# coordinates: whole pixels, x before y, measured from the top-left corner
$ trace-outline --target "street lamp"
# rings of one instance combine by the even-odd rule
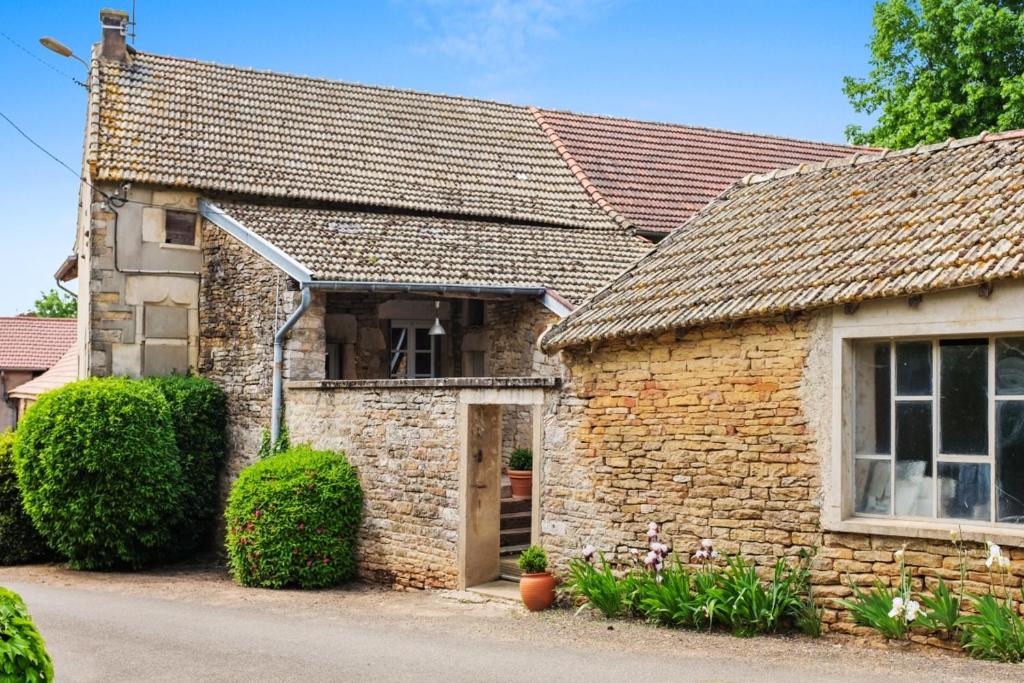
[[[74,59],[78,61],[89,69],[89,64],[79,57],[74,54],[72,50],[54,38],[46,36],[39,39],[40,43],[49,50],[61,56]]]

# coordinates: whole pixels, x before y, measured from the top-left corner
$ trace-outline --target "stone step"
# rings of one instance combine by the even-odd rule
[[[528,528],[531,524],[531,511],[505,513],[500,516],[500,528],[503,530],[517,528]]]
[[[532,509],[532,498],[522,498],[502,497],[500,504],[500,511],[502,515],[510,513],[527,512]]]
[[[500,574],[502,579],[514,581],[518,582],[521,574],[518,564],[519,552],[502,556],[500,562]]]
[[[502,556],[515,555],[522,552],[528,547],[529,547],[529,543],[523,543],[521,544],[512,545],[506,546],[501,548],[500,552]]]
[[[500,533],[500,544],[503,549],[515,546],[521,546],[530,544],[531,530],[529,527],[522,528],[502,529]]]

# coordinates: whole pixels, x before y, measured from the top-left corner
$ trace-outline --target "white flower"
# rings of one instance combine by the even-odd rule
[[[640,552],[637,548],[630,548],[629,553],[633,556],[638,556]]]
[[[582,551],[582,555],[585,560],[590,561],[593,557],[596,551],[592,545],[586,545]]]
[[[892,603],[892,608],[888,614],[890,618],[897,617],[903,614],[905,608],[903,599],[900,597],[894,597]]]
[[[1010,565],[1010,561],[1009,557],[1001,555],[999,558],[999,564],[1000,568],[1007,569]]]
[[[951,529],[950,532],[950,538],[952,542],[956,543],[959,539],[958,533],[956,529]]]
[[[700,559],[706,559],[710,556],[707,551],[703,549],[697,551],[694,555],[695,558]]]
[[[658,555],[654,551],[650,551],[645,558],[645,564],[650,566],[655,564],[658,560]]]
[[[711,539],[704,538],[706,539],[702,539],[701,543],[702,547],[708,549],[712,547],[713,543]]]
[[[988,548],[990,557],[997,557],[1001,554],[1001,550],[1000,546],[990,541],[987,541]]]
[[[720,557],[720,553],[716,550],[712,550],[710,554],[711,559],[716,559]]]
[[[648,528],[648,532],[652,531],[657,532],[658,530],[658,525],[657,523],[653,521],[649,523]]]
[[[650,547],[652,551],[658,553],[662,555],[667,555],[669,551],[669,547],[665,544],[656,542],[652,542]]]
[[[919,614],[924,614],[923,610],[921,610],[919,603],[913,600],[909,600],[906,604],[906,613],[905,618],[908,623],[914,621]]]
[[[906,545],[903,545],[902,547],[894,552],[894,558],[898,561],[902,560],[904,557],[906,549]]]

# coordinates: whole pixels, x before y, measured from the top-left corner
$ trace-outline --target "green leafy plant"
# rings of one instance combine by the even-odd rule
[[[225,514],[227,525],[226,545],[230,570],[236,581],[242,585],[275,588],[294,586],[302,588],[321,588],[336,584],[354,575],[356,538],[361,523],[363,494],[356,472],[343,453],[314,450],[304,444],[244,468],[232,488]]]
[[[662,570],[660,581],[650,575],[644,575],[635,581],[638,598],[635,602],[637,612],[652,622],[667,626],[685,627],[694,625],[696,613],[700,606],[699,597],[695,594],[693,575],[689,568],[677,560]]]
[[[921,626],[932,631],[943,631],[949,636],[957,631],[960,618],[961,606],[960,596],[953,593],[947,584],[940,577],[931,594],[922,594],[919,598],[924,610],[918,622]]]
[[[522,552],[518,560],[518,566],[523,573],[530,574],[535,574],[547,572],[548,559],[545,551],[540,547],[535,545],[531,545]]]
[[[271,434],[270,430],[265,428],[262,432],[260,445],[257,455],[257,459],[261,460],[286,451],[290,449],[290,442],[289,433],[286,425],[282,424],[277,440],[271,444]]]
[[[13,466],[12,456],[15,439],[15,432],[5,431],[0,434],[0,565],[27,563],[47,558],[51,552],[32,524],[31,520],[24,511],[21,496]]]
[[[533,455],[532,450],[525,448],[517,448],[510,453],[508,468],[509,470],[520,471],[532,471]]]
[[[620,616],[625,612],[624,588],[613,572],[612,568],[602,555],[598,555],[599,568],[593,561],[594,553],[592,549],[583,559],[575,558],[570,561],[566,589],[577,599],[583,601],[579,609],[596,609],[609,618]]]
[[[177,554],[175,543],[183,517],[182,502],[187,488],[178,457],[170,408],[162,393],[149,383],[120,378],[91,379],[75,382],[42,395],[20,422],[13,458],[25,509],[46,542],[78,569],[103,569],[121,566],[135,567]]]
[[[840,601],[842,605],[850,611],[856,624],[873,628],[878,631],[884,636],[891,639],[898,639],[903,637],[907,630],[907,622],[901,617],[890,615],[898,592],[880,581],[876,580],[874,590],[864,591],[851,582],[850,586],[853,593],[852,599]]]
[[[9,590],[0,587],[0,681],[35,683],[48,683],[54,680],[54,673],[52,661],[46,650],[44,640],[35,626],[21,597]]]
[[[795,618],[803,606],[801,595],[804,588],[798,571],[791,569],[781,557],[776,561],[771,581],[766,585],[762,583],[753,564],[745,562],[740,556],[730,557],[720,578],[723,600],[727,606],[726,620],[735,635],[747,636],[778,631],[786,618]]]
[[[975,658],[1011,662],[1024,661],[1024,625],[1019,615],[1007,601],[1002,601],[991,595],[985,595],[978,597],[971,597],[970,602],[975,612],[960,617],[958,624],[963,630],[961,643],[965,651]]]
[[[195,549],[212,536],[214,519],[216,514],[218,479],[225,457],[226,398],[222,390],[211,381],[199,377],[176,375],[145,380],[160,391],[168,403],[185,487],[181,504],[183,514],[176,541],[177,548],[183,554]]]

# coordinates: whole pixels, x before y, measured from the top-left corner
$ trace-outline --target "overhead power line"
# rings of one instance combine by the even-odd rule
[[[16,47],[35,61],[56,73],[64,77],[85,88],[88,88],[87,84],[48,62],[44,60],[5,32],[0,31],[0,35]]]

